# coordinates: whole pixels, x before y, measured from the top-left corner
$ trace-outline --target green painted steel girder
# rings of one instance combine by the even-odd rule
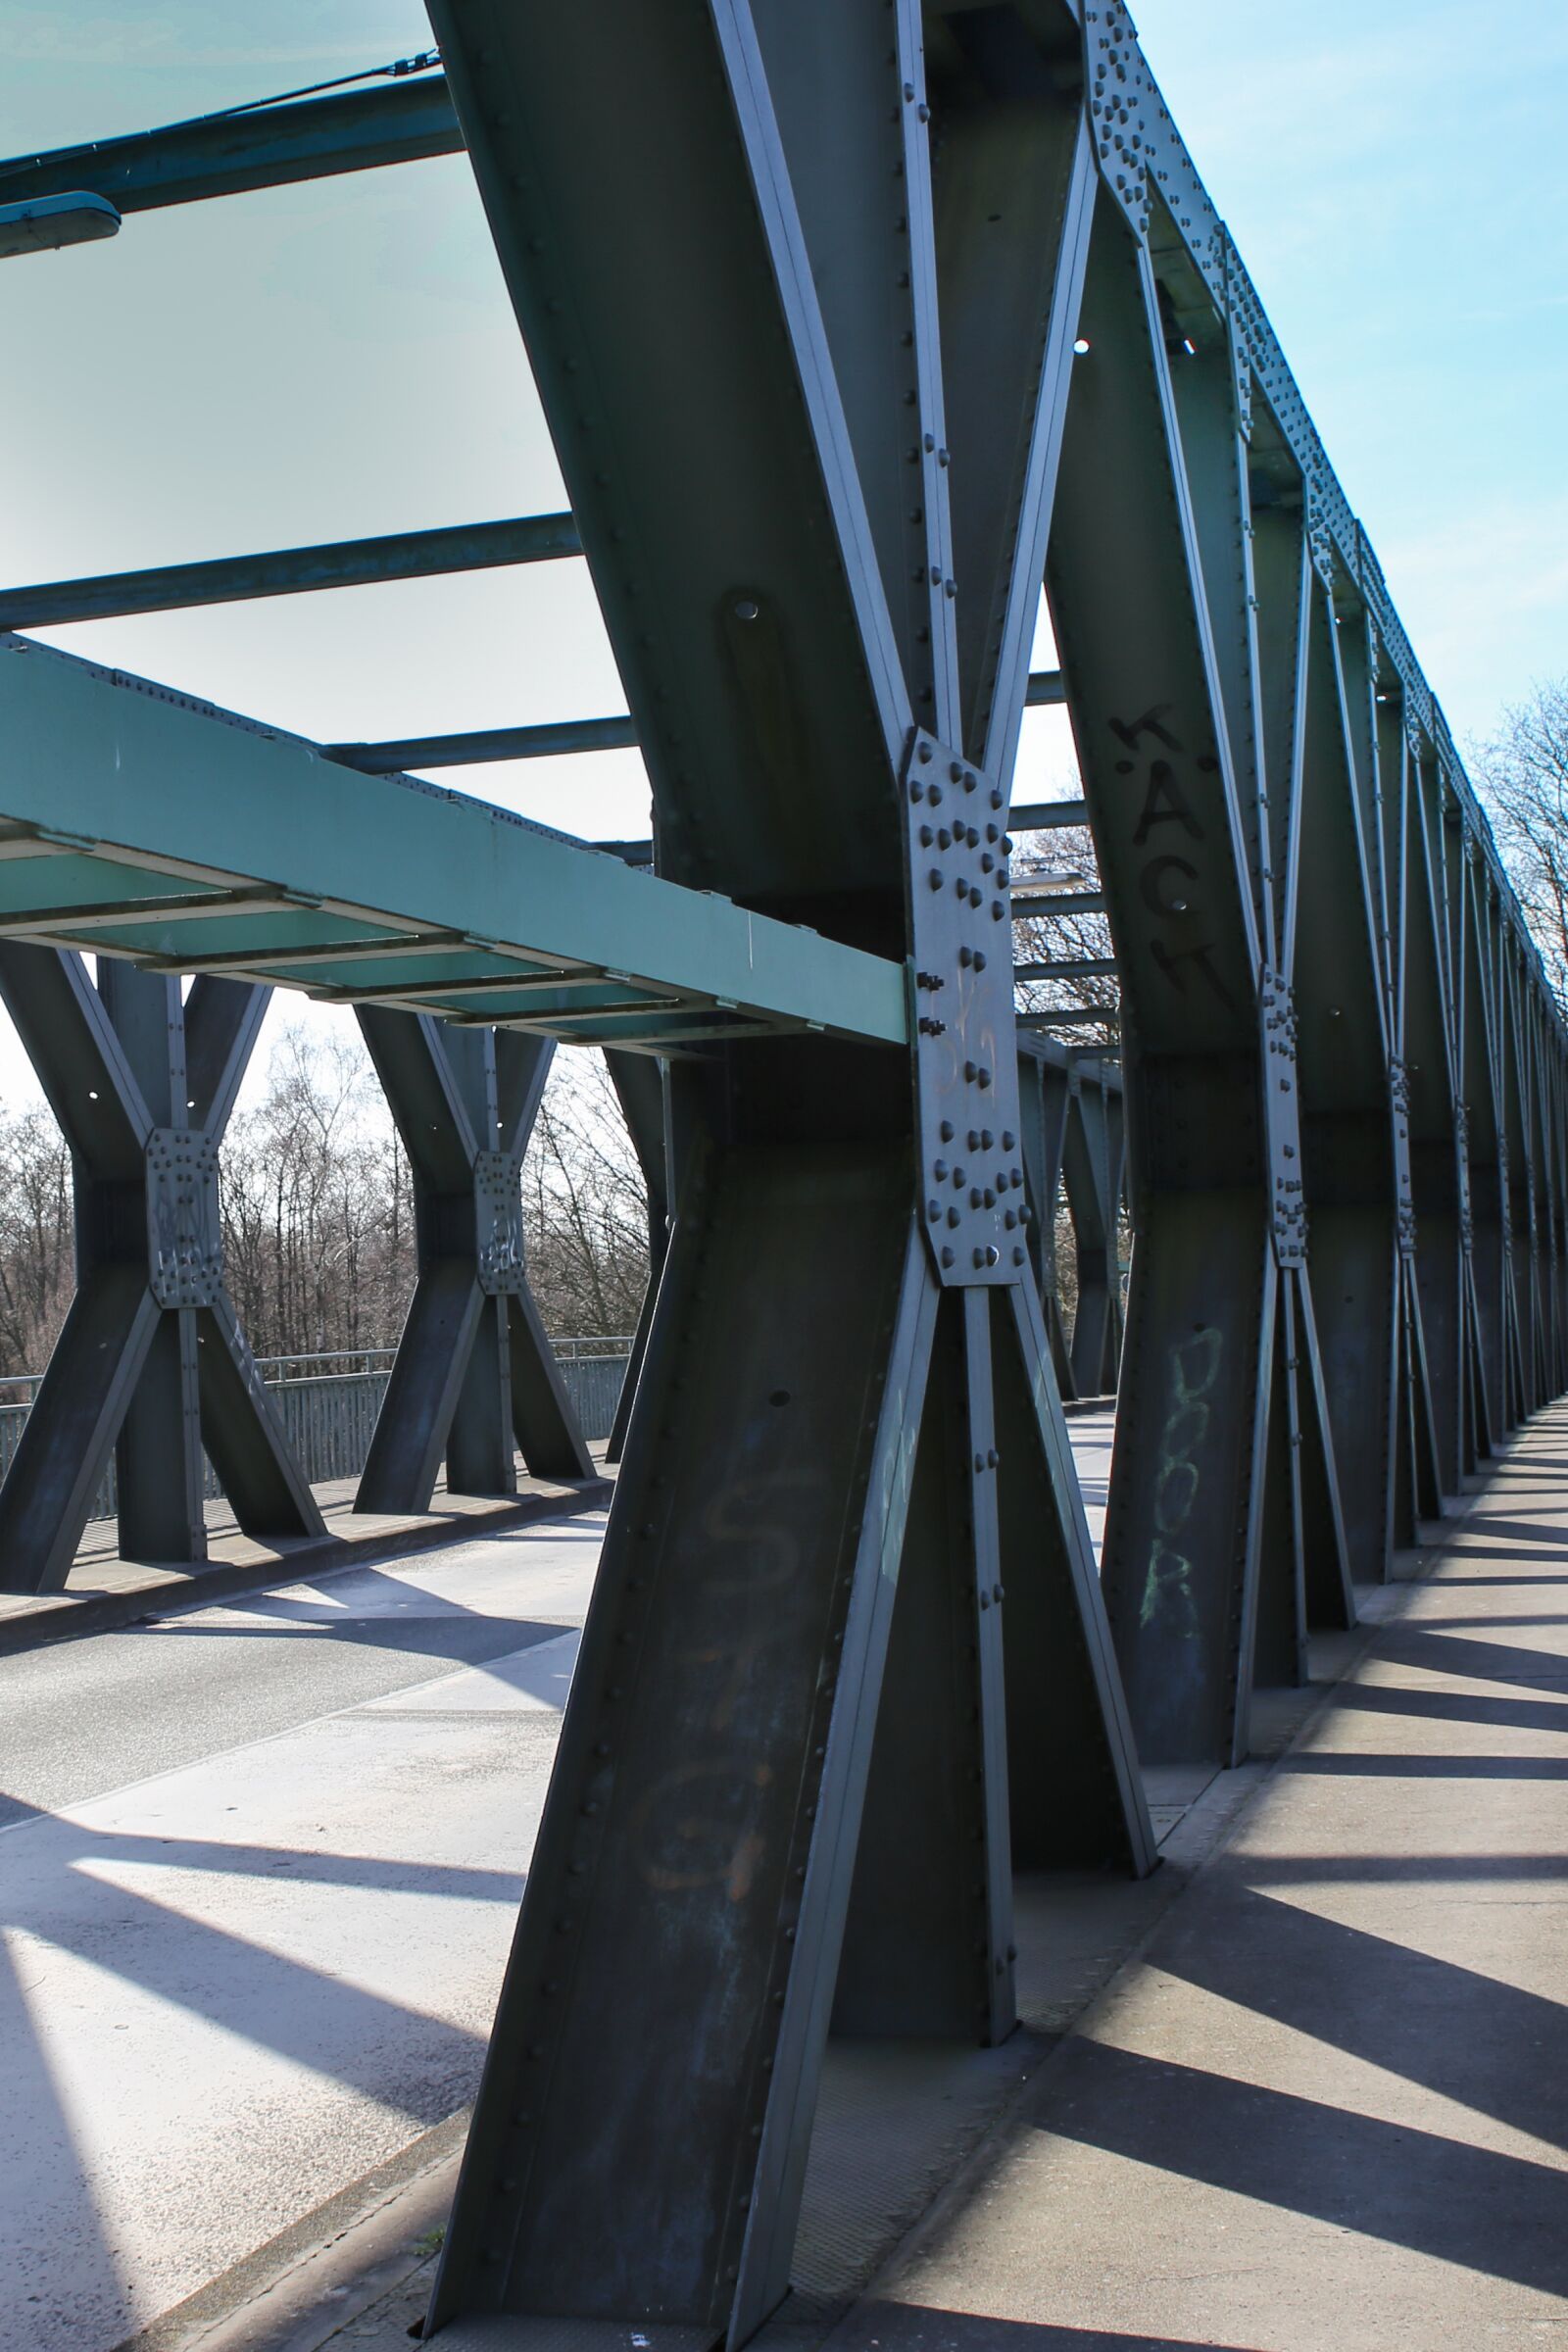
[[[1101,890],[1077,892],[1050,890],[1029,894],[1026,878],[1014,891],[1014,909],[1017,919],[1035,920],[1058,916],[1075,916],[1105,911],[1105,894]]]
[[[298,987],[312,967],[288,959],[315,947],[405,944],[416,954],[454,945],[513,979],[542,967],[573,980],[603,977],[624,993],[615,1043],[661,1038],[699,1042],[719,1013],[724,1030],[810,1029],[896,1045],[906,1036],[905,968],[717,897],[680,887],[494,808],[410,779],[363,775],[329,760],[318,746],[16,637],[0,643],[0,916],[28,936],[187,970],[229,969]],[[584,1015],[529,1001],[518,1019],[569,1039],[585,1036]],[[446,1000],[420,993],[425,1010],[470,1014],[467,989]],[[347,999],[386,993],[379,967],[365,988],[335,987]]]
[[[0,630],[20,630],[275,596],[306,593],[571,557],[582,551],[570,514],[550,514],[272,551],[124,572],[0,589]]]
[[[1013,976],[1016,983],[1096,976],[1109,976],[1115,974],[1118,967],[1113,957],[1066,958],[1015,964]]]
[[[385,774],[438,767],[632,748],[637,742],[635,725],[628,713],[376,743],[345,743],[323,747],[329,758],[367,773]]]
[[[1054,1006],[1032,1011],[1020,1011],[1016,1016],[1019,1029],[1043,1028],[1086,1022],[1102,1022],[1111,1026],[1118,1025],[1120,1018],[1119,1008],[1089,1004],[1076,1006]]]
[[[200,119],[126,136],[0,161],[0,203],[27,202],[85,189],[111,199],[121,214],[247,192],[255,189],[459,152],[465,146],[443,76],[430,74],[392,80],[387,85]]]
[[[1086,802],[1081,798],[1056,802],[1024,804],[1013,804],[1009,809],[1007,821],[1012,832],[1051,830],[1085,825],[1089,822]]]

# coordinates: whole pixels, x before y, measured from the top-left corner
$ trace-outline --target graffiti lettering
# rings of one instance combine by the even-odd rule
[[[1155,824],[1178,822],[1193,840],[1200,842],[1205,837],[1176,782],[1174,772],[1167,761],[1156,760],[1152,762],[1146,799],[1133,838],[1135,846],[1142,847]]]
[[[1170,706],[1162,704],[1152,707],[1138,718],[1128,722],[1113,716],[1109,721],[1111,731],[1129,750],[1136,750],[1142,735],[1151,734],[1169,750],[1177,751],[1182,748],[1180,742],[1163,724],[1161,715]]]
[[[1205,1400],[1216,1380],[1223,1349],[1222,1333],[1212,1327],[1180,1344],[1172,1353],[1170,1404],[1161,1433],[1154,1490],[1154,1535],[1139,1616],[1145,1627],[1160,1619],[1177,1640],[1195,1640],[1199,1632],[1197,1609],[1191,1587],[1192,1561],[1170,1542],[1189,1520],[1200,1491],[1200,1473],[1193,1455],[1206,1434],[1211,1410]]]
[[[821,1473],[805,1465],[730,1480],[711,1494],[701,1521],[703,1568],[694,1595],[693,1640],[676,1653],[683,1672],[674,1700],[690,1724],[703,1723],[719,1745],[712,1760],[684,1762],[661,1777],[640,1800],[632,1816],[640,1876],[662,1893],[679,1893],[721,1884],[731,1903],[743,1902],[757,1885],[770,1845],[767,1790],[775,1779],[770,1765],[749,1761],[757,1750],[748,1704],[758,1663],[780,1636],[780,1598],[800,1574],[802,1504],[785,1498],[817,1487]],[[743,1729],[749,1734],[739,1752],[733,1742]]]
[[[1184,858],[1173,855],[1165,855],[1154,858],[1146,865],[1140,877],[1140,893],[1145,903],[1152,912],[1162,915],[1178,914],[1188,911],[1188,902],[1180,896],[1165,896],[1162,886],[1167,875],[1178,875],[1189,881],[1198,880],[1198,869]]]
[[[731,1482],[711,1498],[703,1517],[703,1535],[715,1544],[747,1545],[752,1553],[743,1571],[706,1580],[706,1591],[726,1597],[788,1585],[798,1571],[800,1553],[797,1539],[787,1527],[749,1516],[758,1502],[770,1502],[784,1491],[814,1485],[815,1473],[804,1467],[787,1473]]]
[[[1185,993],[1185,982],[1177,968],[1182,962],[1193,962],[1218,998],[1228,1007],[1234,1007],[1234,997],[1211,965],[1212,944],[1206,943],[1174,952],[1158,941],[1151,941],[1152,959],[1164,978],[1180,993]]]
[[[762,1763],[742,1774],[726,1761],[679,1765],[656,1781],[639,1801],[632,1815],[631,1828],[641,1845],[647,1838],[657,1812],[661,1816],[652,1841],[655,1851],[641,1860],[641,1876],[661,1892],[680,1892],[721,1884],[730,1902],[738,1904],[750,1893],[766,1845],[751,1822],[724,1818],[724,1810],[746,1813],[754,1790],[764,1789],[772,1780],[771,1769]],[[671,1810],[670,1801],[685,1795],[697,1802],[700,1790],[709,1797],[712,1810]]]

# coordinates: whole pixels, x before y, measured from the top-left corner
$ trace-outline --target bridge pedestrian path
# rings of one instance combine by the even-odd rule
[[[359,1483],[353,1476],[317,1482],[312,1489],[324,1525],[318,1537],[270,1539],[249,1536],[240,1529],[225,1498],[210,1497],[204,1505],[208,1558],[198,1566],[163,1565],[126,1559],[117,1551],[117,1526],[113,1518],[89,1521],[64,1590],[37,1594],[0,1593],[0,1657],[57,1641],[131,1626],[151,1614],[255,1589],[289,1575],[312,1577],[484,1538],[607,1504],[612,1489],[601,1441],[590,1446],[597,1476],[581,1483],[533,1478],[518,1455],[516,1493],[507,1497],[479,1497],[449,1493],[442,1475],[425,1512],[362,1514],[355,1508]]]
[[[1494,1468],[1466,1514],[1399,1562],[1398,1582],[1360,1593],[1364,1636],[1313,1661],[1321,1680],[1275,1728],[1280,1753],[1231,1773],[1154,1786],[1164,1863],[1141,1887],[1098,1880],[1020,1887],[1020,2030],[1004,2051],[938,2061],[866,2045],[830,2052],[792,2298],[756,2340],[758,2352],[1462,2352],[1568,2342],[1568,1403],[1541,1414]],[[201,2340],[206,2352],[401,2352],[424,2306],[456,2157],[432,2149],[432,2161]],[[1108,1417],[1089,1414],[1072,1427],[1091,1514],[1108,1455]]]
[[[1154,1778],[1164,1866],[1139,1886],[1099,1875],[1019,1887],[1021,2029],[1000,2051],[844,2043],[830,2051],[791,2299],[757,2340],[760,2352],[1419,2352],[1568,2340],[1568,1405],[1538,1418],[1436,1551],[1402,1561],[1407,1580],[1362,1597],[1369,1633],[1277,1730],[1282,1754],[1233,1773]],[[11,1962],[30,2072],[10,2077],[11,2226],[0,2340],[11,2352],[404,2352],[426,2299],[475,2066],[592,1563],[594,1524],[588,1519],[311,1589],[0,1664],[0,1678],[80,1660],[52,1746],[39,1731],[7,1832]],[[1089,1412],[1071,1425],[1091,1516],[1102,1499],[1110,1416]],[[163,1706],[108,1722],[122,1669]]]
[[[1555,1405],[1523,1432],[1422,1583],[1361,1597],[1383,1624],[1131,1962],[1038,2073],[1018,2112],[871,2293],[830,2336],[831,2352],[1458,2352],[1568,2342],[1568,1403]]]

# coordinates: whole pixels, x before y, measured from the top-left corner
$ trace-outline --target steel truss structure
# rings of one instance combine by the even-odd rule
[[[1306,1648],[1512,1423],[1564,1385],[1564,1032],[1460,763],[1238,257],[1162,106],[1117,0],[582,0],[567,10],[431,0],[447,80],[0,168],[10,205],[84,189],[127,208],[466,146],[568,487],[571,514],[0,593],[11,625],[583,552],[624,678],[629,713],[552,732],[321,748],[13,637],[0,641],[0,982],[60,1110],[80,1170],[83,1292],[49,1380],[60,1397],[0,1497],[12,1580],[52,1576],[114,1433],[184,1467],[178,1504],[129,1489],[133,1543],[191,1542],[195,1431],[262,1526],[305,1516],[224,1305],[211,1239],[213,1152],[266,983],[354,1004],[415,1163],[420,1282],[365,1490],[367,1507],[418,1507],[440,1457],[482,1493],[507,1487],[514,1456],[581,1469],[517,1262],[516,1169],[551,1039],[608,1048],[649,1187],[657,1270],[610,1527],[429,2321],[447,2343],[740,2345],[783,2296],[827,2033],[1004,2035],[1011,2024],[1013,1869],[1152,1856],[1138,1763],[1243,1755],[1256,1690],[1302,1677]],[[1016,1031],[1008,826],[1088,820],[1100,880],[1030,912],[1107,910],[1122,992],[1122,1068]],[[493,755],[635,740],[653,784],[656,871],[389,771]],[[1110,1386],[1121,1340],[1115,1230],[1126,1157],[1136,1239],[1102,1580],[1091,1553],[1058,1397]],[[1010,802],[1024,708],[1050,698],[1070,711],[1085,800],[1043,811]],[[1070,1345],[1052,1306],[1054,1205],[1064,1181],[1077,1226],[1080,1303]],[[1061,673],[1029,677],[1043,581]]]

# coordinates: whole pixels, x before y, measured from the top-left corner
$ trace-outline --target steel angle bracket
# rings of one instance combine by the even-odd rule
[[[940,1281],[948,1287],[1017,1283],[1028,1261],[1012,983],[1011,932],[1004,793],[994,779],[922,729],[912,731],[901,783],[906,825],[909,932],[916,1007],[910,1023],[923,1225]]]

